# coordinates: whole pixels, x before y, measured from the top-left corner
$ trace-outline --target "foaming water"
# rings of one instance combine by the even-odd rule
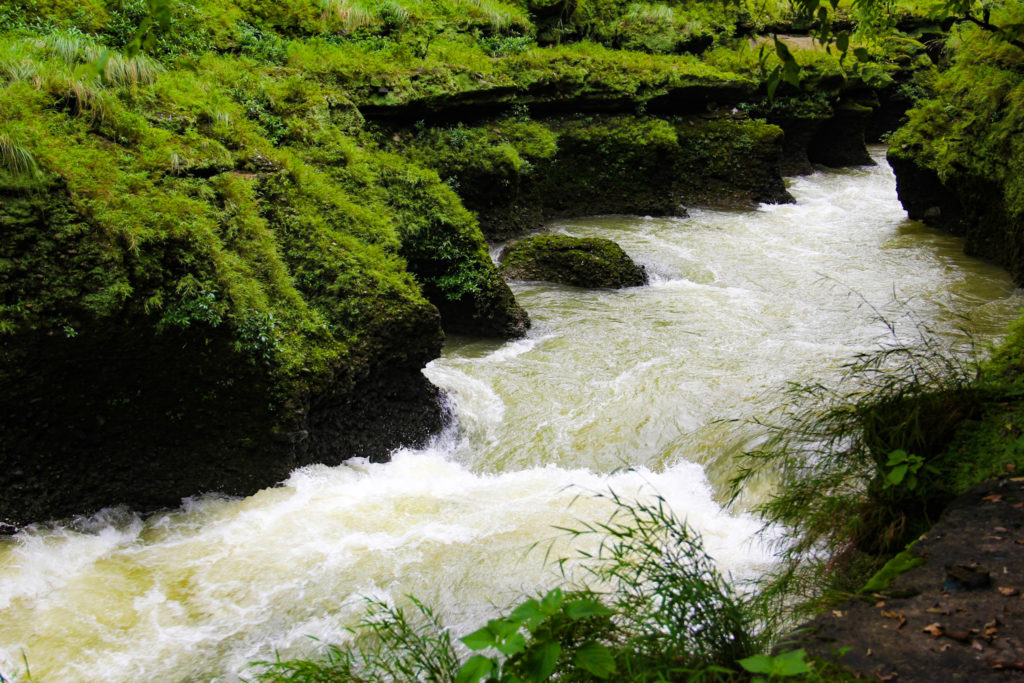
[[[309,653],[311,637],[339,643],[365,606],[362,595],[394,600],[409,592],[439,609],[456,634],[469,632],[518,596],[558,581],[543,556],[549,542],[569,553],[567,542],[551,526],[574,526],[577,519],[604,520],[612,513],[608,501],[584,494],[609,488],[630,498],[659,491],[703,533],[708,550],[726,570],[749,579],[771,561],[764,547],[749,540],[758,525],[752,518],[722,514],[699,465],[684,462],[658,473],[643,469],[606,476],[548,465],[487,476],[475,473],[445,457],[451,446],[443,443],[424,452],[401,451],[384,466],[355,462],[339,467],[314,466],[297,470],[282,487],[265,490],[245,500],[204,499],[191,502],[184,510],[145,520],[129,518],[98,533],[64,528],[25,533],[3,554],[0,599],[5,617],[0,627],[5,671],[15,670],[19,651],[25,649],[34,675],[45,681],[232,679],[253,660]],[[70,555],[74,567],[60,567]]]
[[[38,681],[238,680],[250,661],[307,654],[317,649],[308,636],[339,643],[364,609],[363,595],[395,600],[409,593],[436,607],[456,636],[474,629],[511,601],[559,581],[543,554],[552,543],[555,557],[573,550],[553,527],[607,519],[609,501],[586,494],[611,488],[628,498],[659,492],[704,538],[707,549],[723,569],[739,578],[757,577],[773,560],[755,535],[756,519],[721,507],[720,483],[731,471],[731,456],[751,436],[725,420],[765,413],[779,398],[769,390],[789,380],[828,379],[851,354],[874,347],[889,332],[875,313],[898,317],[908,310],[951,339],[967,324],[982,341],[1000,334],[1022,301],[1003,272],[963,256],[958,242],[907,220],[895,198],[893,178],[884,166],[818,174],[792,181],[797,204],[746,211],[695,211],[687,219],[604,217],[558,223],[552,230],[615,239],[652,274],[651,286],[617,291],[587,291],[538,283],[517,283],[515,292],[536,323],[528,338],[505,344],[454,339],[425,373],[447,392],[458,420],[433,445],[420,451],[398,451],[390,463],[300,468],[284,484],[242,500],[211,497],[188,500],[181,509],[145,519],[118,509],[60,527],[32,529],[0,544],[0,675],[20,671],[23,651]]]

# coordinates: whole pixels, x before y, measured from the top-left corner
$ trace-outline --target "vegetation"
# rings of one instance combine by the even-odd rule
[[[0,7],[0,378],[12,386],[2,412],[19,416],[46,390],[59,395],[35,421],[12,418],[11,437],[36,458],[35,440],[76,395],[59,390],[86,365],[106,368],[77,426],[130,414],[136,426],[162,436],[197,423],[201,442],[226,419],[232,425],[228,450],[256,453],[253,436],[306,440],[312,406],[329,405],[379,368],[405,367],[414,375],[440,346],[441,329],[507,337],[523,333],[528,321],[490,260],[476,211],[492,237],[520,231],[556,214],[622,210],[670,214],[686,201],[785,201],[785,188],[763,168],[776,163],[783,131],[762,119],[825,118],[863,106],[841,95],[901,83],[917,106],[893,140],[893,154],[931,172],[958,202],[972,248],[1018,267],[1024,260],[1024,120],[1020,7],[951,0],[934,7],[876,2],[541,0],[165,0],[32,0]],[[894,344],[851,360],[848,379],[836,387],[795,387],[791,407],[754,453],[736,487],[755,477],[775,477],[780,494],[761,509],[768,522],[791,528],[783,573],[758,598],[730,587],[701,549],[700,539],[661,504],[622,501],[611,521],[572,532],[598,538],[596,553],[567,562],[567,586],[530,599],[455,643],[429,608],[373,604],[349,647],[329,646],[323,662],[267,662],[256,675],[260,680],[737,680],[832,676],[798,652],[763,654],[793,599],[815,599],[826,586],[853,593],[872,573],[877,586],[908,565],[906,555],[883,565],[931,522],[944,502],[978,480],[1024,466],[1024,324],[982,365],[932,343]],[[891,30],[899,18],[944,19],[953,31],[943,55]],[[790,39],[755,35],[780,29],[810,31],[819,41],[801,49]],[[146,366],[127,382],[120,370]],[[160,398],[138,398],[152,384]]]
[[[790,387],[786,411],[767,427],[768,438],[755,450],[745,455],[745,466],[732,484],[735,496],[754,479],[768,476],[776,483],[777,493],[758,510],[765,518],[790,530],[781,549],[787,564],[777,578],[779,595],[815,597],[832,581],[841,589],[854,590],[884,559],[897,552],[931,525],[944,504],[961,491],[951,487],[950,469],[956,465],[948,450],[958,427],[978,415],[992,395],[980,385],[976,363],[960,349],[941,347],[925,331],[910,345],[898,336],[896,327],[890,323],[891,341],[876,351],[858,355],[845,366],[843,381],[836,386],[804,385]]]

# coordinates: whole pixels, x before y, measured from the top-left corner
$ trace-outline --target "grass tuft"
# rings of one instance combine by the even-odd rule
[[[13,175],[18,176],[27,176],[36,177],[39,173],[39,169],[33,156],[27,149],[16,143],[8,134],[0,133],[0,165]]]
[[[878,564],[927,529],[952,494],[946,485],[947,460],[943,456],[959,425],[980,413],[986,394],[977,384],[979,372],[972,343],[945,345],[918,323],[913,341],[900,337],[894,324],[887,321],[889,340],[871,352],[861,353],[845,364],[842,379],[835,385],[799,384],[788,387],[784,411],[770,423],[759,423],[769,431],[761,446],[745,454],[739,472],[730,484],[735,498],[752,480],[769,479],[775,483],[775,495],[756,509],[770,524],[791,530],[779,535],[784,565],[763,593],[766,598],[811,600],[827,586],[845,590],[878,568]],[[850,586],[835,583],[845,573]]]
[[[425,683],[449,683],[454,680],[459,667],[459,661],[449,634],[431,609],[414,598],[410,597],[415,613],[410,617],[403,608],[390,605],[380,600],[368,599],[366,614],[352,631],[354,639],[346,648],[327,644],[325,654],[317,660],[277,660],[273,662],[255,662],[253,666],[262,669],[255,674],[256,681],[303,683],[322,683],[344,681],[348,683],[377,683],[381,681],[421,681]]]

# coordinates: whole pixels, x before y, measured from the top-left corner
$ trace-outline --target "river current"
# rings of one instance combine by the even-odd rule
[[[427,449],[398,451],[388,464],[353,463],[297,469],[285,483],[241,500],[208,495],[184,501],[180,509],[146,517],[116,508],[60,526],[39,526],[0,542],[0,675],[16,681],[28,665],[36,681],[233,681],[246,676],[248,662],[319,652],[319,641],[340,642],[363,611],[366,596],[399,601],[408,593],[435,607],[457,637],[474,629],[515,600],[559,582],[546,550],[562,556],[574,551],[557,527],[606,520],[611,506],[591,493],[612,489],[627,498],[658,493],[703,536],[706,549],[724,571],[738,579],[755,578],[772,565],[771,553],[743,505],[723,509],[724,489],[737,453],[756,435],[742,421],[777,409],[786,381],[834,381],[844,361],[890,340],[883,315],[913,340],[916,320],[953,341],[967,328],[980,343],[999,337],[1024,300],[1003,271],[963,255],[959,242],[905,218],[883,150],[875,149],[878,166],[823,172],[790,180],[796,203],[741,211],[693,210],[688,218],[598,217],[553,223],[549,229],[571,235],[610,237],[649,270],[651,285],[618,291],[590,291],[539,283],[515,283],[513,289],[535,323],[527,338],[506,344],[454,338],[424,373],[447,393],[454,421]],[[757,501],[766,491],[750,491],[743,502]]]

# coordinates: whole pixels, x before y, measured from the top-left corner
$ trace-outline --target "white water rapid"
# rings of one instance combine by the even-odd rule
[[[875,150],[881,165],[795,178],[790,188],[798,203],[746,211],[693,211],[689,218],[598,217],[557,223],[552,229],[574,235],[611,237],[649,270],[651,285],[622,291],[587,291],[537,283],[515,284],[515,292],[535,322],[527,339],[505,344],[455,339],[425,373],[449,395],[457,421],[429,449],[397,452],[390,463],[303,467],[281,485],[242,500],[207,497],[186,501],[181,509],[145,518],[117,509],[61,526],[30,529],[0,543],[0,675],[17,681],[27,661],[36,682],[233,681],[245,676],[250,661],[317,653],[320,641],[340,641],[363,610],[363,595],[395,600],[409,593],[436,607],[457,637],[475,628],[513,601],[557,582],[557,572],[544,558],[545,541],[560,536],[552,527],[607,519],[610,505],[585,493],[610,488],[627,497],[658,491],[704,538],[707,550],[723,570],[741,578],[755,577],[771,564],[770,553],[753,535],[760,524],[742,511],[722,509],[722,484],[731,472],[732,457],[750,435],[728,419],[768,414],[783,382],[834,378],[844,360],[883,341],[888,330],[866,302],[897,321],[907,309],[937,332],[955,338],[966,325],[981,342],[1000,335],[1023,301],[1004,272],[963,256],[958,242],[905,219],[881,150]]]

